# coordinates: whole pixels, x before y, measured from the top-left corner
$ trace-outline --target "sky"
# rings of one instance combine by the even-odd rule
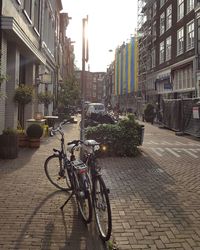
[[[89,56],[89,60],[85,67],[86,70],[90,70],[92,72],[106,72],[107,67],[109,66],[114,59],[114,50],[124,42],[127,42],[134,33],[137,26],[137,0],[66,0],[62,0],[63,8],[63,12],[66,12],[72,18],[70,21],[66,31],[66,36],[70,38],[74,42],[75,64],[80,70],[82,67],[82,19],[88,17],[88,30]]]

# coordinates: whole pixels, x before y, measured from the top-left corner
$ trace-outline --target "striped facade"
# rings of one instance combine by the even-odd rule
[[[120,48],[116,49],[115,54],[115,91],[114,91],[116,96],[127,94],[138,91],[138,42],[136,38],[132,37],[129,43],[123,44]]]

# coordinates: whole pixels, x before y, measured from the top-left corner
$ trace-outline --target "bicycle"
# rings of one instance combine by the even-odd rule
[[[100,148],[101,144],[96,142],[95,140],[87,140],[83,141],[79,140],[75,140],[69,143],[77,146],[81,144],[85,152],[83,161],[89,168],[89,174],[91,179],[92,187],[92,198],[95,217],[99,233],[100,233],[100,237],[103,241],[107,241],[110,239],[112,228],[112,219],[110,202],[109,197],[109,190],[106,186],[101,173],[101,169],[97,161],[97,156],[96,152],[98,152]]]
[[[62,190],[67,191],[71,191],[69,198],[65,202],[59,209],[63,209],[67,202],[71,199],[73,195],[75,195],[79,211],[85,223],[91,222],[92,218],[92,210],[91,189],[91,185],[88,173],[88,168],[86,164],[80,160],[76,160],[74,152],[78,147],[78,146],[68,142],[68,147],[67,149],[70,153],[70,157],[68,157],[66,152],[65,143],[64,133],[62,127],[64,124],[69,123],[69,120],[65,120],[61,122],[57,128],[51,130],[51,134],[52,136],[59,132],[61,137],[60,140],[61,144],[60,145],[60,149],[53,149],[53,154],[48,157],[45,161],[44,165],[45,173],[50,182],[56,187]]]

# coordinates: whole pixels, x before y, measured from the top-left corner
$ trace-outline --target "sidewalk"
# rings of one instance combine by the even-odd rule
[[[65,201],[69,194],[58,190],[50,183],[45,175],[43,166],[46,158],[52,153],[52,149],[60,142],[54,137],[43,139],[40,148],[35,150],[27,148],[21,149],[18,158],[13,160],[0,160],[0,250],[17,249],[22,250],[33,249],[37,250],[52,249],[86,250],[101,250],[106,249],[102,245],[97,233],[96,228],[93,222],[91,225],[85,226],[78,214],[75,199],[71,199],[62,212],[59,208]],[[66,127],[66,136],[69,140],[79,138],[78,124],[68,124]]]
[[[141,148],[142,154],[136,158],[120,157],[101,158],[100,161],[103,167],[103,175],[107,185],[110,189],[110,198],[112,207],[113,227],[111,242],[115,241],[119,250],[134,249],[171,249],[200,250],[200,163],[199,159],[200,141],[194,141],[186,137],[177,137],[173,131],[162,129],[145,123],[145,130],[144,143]],[[59,208],[69,195],[57,190],[50,184],[45,175],[43,165],[46,158],[58,142],[55,137],[44,139],[39,149],[22,149],[17,160],[0,160],[0,250],[14,249],[25,250],[29,249],[82,250],[101,250],[106,249],[99,239],[94,222],[86,227],[78,216],[77,209],[74,198],[67,204],[62,214]],[[67,140],[78,138],[80,133],[78,124],[71,124],[66,126],[66,136]]]

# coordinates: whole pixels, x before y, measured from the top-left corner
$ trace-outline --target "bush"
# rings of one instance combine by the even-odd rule
[[[101,143],[106,144],[107,144],[108,148],[107,154],[109,155],[126,156],[136,156],[139,152],[138,148],[136,147],[140,145],[141,137],[140,139],[141,133],[141,125],[135,121],[134,115],[130,115],[126,118],[122,120],[118,123],[113,125],[114,124],[101,124],[95,127],[88,127],[86,130],[86,138],[89,139],[93,139]]]
[[[32,124],[27,128],[26,133],[29,138],[35,138],[39,139],[42,135],[43,134],[43,130],[41,126],[38,124]]]
[[[154,105],[149,103],[149,105],[148,103],[144,111],[144,117],[146,122],[151,122],[152,124],[155,117],[154,106]]]
[[[16,135],[17,133],[16,129],[11,128],[7,128],[3,130],[3,134],[6,135]]]

